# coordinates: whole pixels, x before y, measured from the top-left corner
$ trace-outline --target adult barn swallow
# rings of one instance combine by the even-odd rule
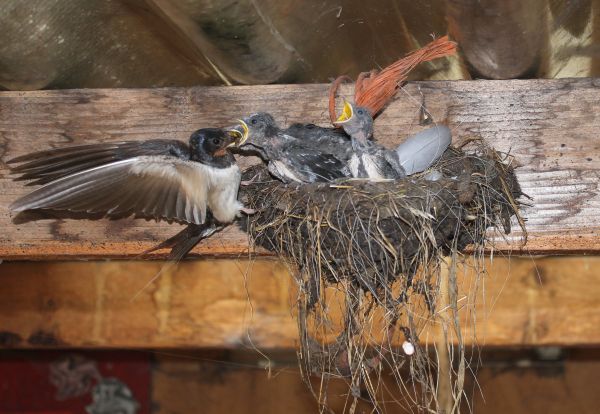
[[[345,100],[343,112],[337,119],[336,124],[342,127],[351,138],[353,147],[355,152],[349,162],[349,168],[355,178],[384,179],[397,179],[423,171],[430,167],[442,154],[451,142],[451,132],[446,126],[436,126],[412,136],[407,139],[394,150],[388,149],[372,141],[373,129],[373,118],[367,108],[357,106]]]
[[[297,124],[285,130],[280,128],[269,113],[257,113],[240,120],[240,125],[235,127],[242,135],[239,148],[242,153],[254,153],[261,157],[267,164],[268,169],[271,174],[285,183],[295,182],[304,183],[322,182],[350,176],[345,159],[334,153],[335,141],[328,141],[329,134],[316,134],[308,131],[315,129]],[[309,135],[312,139],[304,139],[293,136],[292,133]],[[337,139],[343,138],[337,135]]]
[[[10,207],[13,212],[35,209],[47,209],[94,213],[102,213],[107,216],[124,216],[133,214],[145,217],[179,221],[197,225],[205,224],[208,210],[218,223],[228,223],[234,220],[244,209],[237,197],[241,174],[233,156],[228,150],[241,137],[238,132],[207,128],[193,132],[188,145],[174,140],[155,140],[143,142],[123,142],[88,145],[39,152],[12,159],[8,164],[21,164],[11,168],[12,172],[22,174],[21,179],[29,179],[43,186],[15,201]]]

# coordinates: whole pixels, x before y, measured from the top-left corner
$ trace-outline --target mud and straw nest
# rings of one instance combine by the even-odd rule
[[[402,180],[374,182],[351,180],[305,185],[286,185],[270,177],[264,165],[249,168],[243,175],[253,182],[242,189],[242,198],[247,206],[258,211],[244,224],[257,245],[273,251],[288,262],[299,288],[297,316],[301,340],[299,354],[301,368],[305,374],[319,374],[324,380],[333,376],[346,378],[355,397],[366,387],[370,398],[375,398],[369,376],[387,365],[406,390],[413,389],[408,383],[418,384],[420,397],[411,396],[409,404],[430,411],[435,403],[435,369],[420,338],[425,326],[435,316],[439,293],[439,272],[443,257],[468,249],[482,252],[491,227],[507,234],[511,231],[511,220],[523,225],[518,212],[518,199],[522,194],[509,159],[479,141],[472,141],[460,148],[449,148],[438,162],[429,171]],[[340,299],[339,311],[341,322],[334,322],[331,317],[335,310],[326,293],[333,288]],[[315,394],[325,404],[321,389]]]

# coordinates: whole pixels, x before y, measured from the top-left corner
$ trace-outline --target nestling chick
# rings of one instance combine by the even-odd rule
[[[345,102],[343,111],[336,123],[343,127],[344,131],[351,137],[355,153],[351,158],[349,164],[353,177],[376,179],[395,179],[421,172],[431,167],[444,152],[451,142],[451,133],[448,127],[442,125],[436,126],[420,132],[408,138],[393,151],[377,144],[371,140],[373,132],[373,118],[366,108],[353,106],[350,102]]]
[[[377,144],[371,140],[373,132],[373,119],[368,110],[362,107],[356,107],[345,100],[343,111],[335,123],[342,127],[347,134],[351,137],[354,153],[349,161],[349,168],[353,177],[358,178],[368,178],[372,180],[391,179],[396,179],[405,177],[406,173],[402,167],[395,151],[390,150]]]
[[[257,113],[243,119],[236,128],[242,135],[239,147],[242,153],[256,153],[266,162],[270,173],[275,177],[286,183],[294,182],[305,183],[310,183],[322,181],[330,181],[335,179],[349,176],[349,172],[346,167],[346,161],[333,153],[321,150],[323,146],[331,150],[332,143],[327,141],[327,134],[316,139],[300,139],[291,135],[290,132],[301,132],[309,136],[312,135],[298,125],[286,130],[280,129],[270,114],[266,113]]]

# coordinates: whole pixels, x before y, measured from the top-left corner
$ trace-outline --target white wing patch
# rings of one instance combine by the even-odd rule
[[[299,183],[303,182],[297,175],[282,162],[277,160],[271,160],[269,163],[268,168],[273,171],[274,175],[281,177],[290,181],[300,182]]]
[[[372,156],[368,154],[364,153],[359,156],[353,153],[348,165],[351,173],[354,178],[368,178],[374,180],[380,180],[385,178],[378,167]]]
[[[361,162],[356,154],[353,154],[349,162],[349,168],[351,173],[354,178],[360,178],[359,176],[359,172],[360,162]]]
[[[361,158],[363,163],[364,168],[367,174],[368,178],[373,179],[380,180],[386,178],[382,174],[376,163],[371,155],[367,154],[362,154]]]
[[[182,191],[186,195],[188,207],[192,209],[192,213],[195,222],[202,223],[206,220],[206,212],[208,207],[216,219],[223,223],[231,222],[238,216],[243,205],[237,199],[241,175],[238,165],[234,164],[226,168],[216,168],[195,162],[169,158],[170,157],[142,157],[148,159],[141,163],[135,164],[131,171],[138,174],[149,174],[156,177],[161,175],[171,181],[178,181]],[[167,161],[170,165],[163,165]]]

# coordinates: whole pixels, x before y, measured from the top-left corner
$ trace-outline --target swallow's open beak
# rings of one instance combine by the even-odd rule
[[[337,124],[341,124],[349,121],[353,116],[353,108],[351,104],[348,101],[344,100],[344,106],[342,112],[338,118],[335,123]]]
[[[234,129],[231,129],[226,131],[227,138],[226,143],[226,148],[237,146],[238,141],[241,139],[242,135],[240,132]]]
[[[228,132],[230,135],[235,136],[235,141],[230,145],[240,146],[244,144],[248,138],[249,134],[249,130],[248,126],[244,120],[238,120],[239,124],[229,129]]]

